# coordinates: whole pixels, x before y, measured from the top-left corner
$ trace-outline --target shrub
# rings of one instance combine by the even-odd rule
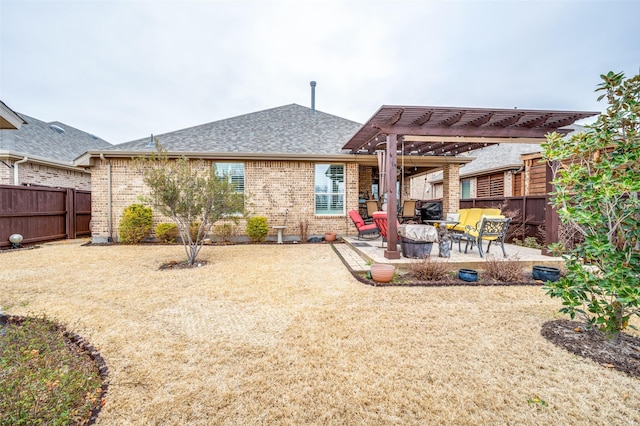
[[[519,282],[523,281],[523,271],[517,256],[514,256],[507,259],[500,259],[491,255],[487,257],[484,274],[487,278],[502,282]]]
[[[127,244],[135,244],[140,242],[145,237],[149,235],[152,227],[152,211],[150,207],[147,207],[141,204],[133,204],[125,208],[118,227],[120,242]]]
[[[174,243],[179,233],[177,226],[173,223],[160,223],[156,226],[155,233],[156,237],[166,243]]]
[[[546,286],[547,295],[563,300],[560,312],[568,314],[572,319],[577,315],[583,318],[591,329],[595,328],[616,341],[621,331],[627,328],[632,317],[640,317],[640,226],[640,167],[640,121],[640,74],[628,79],[623,74],[610,72],[601,76],[603,81],[596,91],[604,91],[598,100],[606,98],[609,104],[605,113],[600,115],[595,123],[587,126],[587,130],[566,139],[555,133],[547,136],[547,143],[542,145],[545,159],[551,162],[554,175],[553,182],[555,189],[550,202],[557,210],[562,223],[572,226],[582,239],[565,258],[567,274],[556,282],[548,282]]]
[[[423,281],[443,281],[451,276],[446,263],[442,262],[433,261],[428,257],[423,259],[412,261],[410,265],[410,273],[415,279]]]
[[[226,242],[230,242],[232,237],[236,234],[236,226],[228,223],[219,224],[214,226],[212,232],[215,235],[220,237],[222,241]]]
[[[246,232],[252,241],[257,242],[261,242],[265,240],[268,233],[268,225],[267,218],[262,216],[254,216],[247,220]]]
[[[308,238],[309,223],[308,219],[303,220],[305,221],[301,220],[299,223],[299,228],[300,232],[301,240],[302,243],[306,243]]]

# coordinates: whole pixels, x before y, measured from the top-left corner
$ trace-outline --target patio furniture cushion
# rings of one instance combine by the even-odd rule
[[[466,229],[466,226],[478,227],[480,219],[483,215],[500,215],[501,213],[500,209],[494,208],[473,208],[469,209],[460,209],[458,212],[459,216],[458,225],[447,225],[447,229],[452,231],[464,233]]]
[[[381,211],[373,213],[374,222],[378,228],[383,238],[382,246],[384,243],[387,239],[388,235],[387,216],[387,211]],[[397,225],[397,229],[400,227],[400,223],[396,219]]]
[[[365,222],[360,215],[357,210],[351,210],[347,213],[351,219],[356,227],[358,231],[358,238],[362,237],[365,238],[377,238],[379,235],[379,230],[375,223],[369,224],[365,224]]]
[[[504,257],[507,257],[504,245],[506,234],[511,218],[497,217],[490,217],[484,216],[479,223],[479,228],[468,226],[464,235],[460,236],[459,240],[459,251],[460,249],[460,242],[462,239],[466,240],[465,251],[466,254],[470,242],[472,249],[474,245],[477,245],[480,256],[484,257],[482,245],[482,241],[485,240],[489,241],[487,248],[487,252],[488,254],[492,241],[500,241]]]

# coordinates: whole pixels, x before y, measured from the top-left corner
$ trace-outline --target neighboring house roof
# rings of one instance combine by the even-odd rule
[[[25,122],[18,130],[0,130],[0,151],[8,154],[33,157],[71,164],[75,158],[90,149],[106,148],[112,146],[107,141],[58,121],[47,123],[20,113]]]
[[[343,152],[341,148],[348,139],[361,127],[359,123],[294,104],[283,106],[251,113],[154,136],[165,150],[172,152],[193,152],[271,154],[339,154]],[[151,136],[113,146],[109,150],[136,151],[148,151],[152,149],[149,145]]]
[[[536,153],[540,152],[540,144],[527,144],[503,143],[505,144],[490,145],[481,149],[472,151],[464,155],[476,158],[459,169],[461,178],[513,169],[519,169],[522,165],[521,155]],[[573,124],[564,128],[572,131],[564,137],[570,137],[572,133],[585,130],[584,126]],[[442,182],[442,172],[439,172],[428,180],[433,183]]]
[[[25,124],[24,120],[14,111],[5,104],[4,102],[0,101],[0,129],[9,129],[16,130],[20,128],[22,124]]]

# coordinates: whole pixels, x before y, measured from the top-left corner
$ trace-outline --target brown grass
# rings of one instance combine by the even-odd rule
[[[112,425],[147,424],[417,424],[588,424],[617,425],[640,424],[640,381],[571,354],[551,344],[540,335],[540,324],[555,317],[559,302],[547,298],[540,287],[446,287],[378,288],[362,285],[352,277],[328,245],[257,245],[204,247],[200,256],[208,265],[190,270],[158,271],[163,262],[183,259],[182,247],[160,246],[81,247],[77,244],[64,244],[0,255],[0,305],[13,315],[45,312],[88,340],[100,351],[109,367],[111,384],[98,424]]]

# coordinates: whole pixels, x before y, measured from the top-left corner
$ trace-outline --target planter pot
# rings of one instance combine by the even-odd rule
[[[390,282],[393,278],[395,272],[395,268],[393,265],[385,264],[372,264],[370,270],[372,279],[377,282],[386,283]]]
[[[433,244],[432,242],[427,242],[417,241],[404,237],[400,237],[401,249],[404,257],[409,258],[424,258],[429,257]]]
[[[532,275],[535,280],[548,281],[554,282],[560,280],[560,272],[561,272],[559,268],[538,265],[534,265]]]
[[[326,232],[324,235],[324,237],[325,241],[330,242],[335,241],[337,236],[335,232]]]
[[[478,273],[476,270],[468,269],[460,269],[458,272],[458,278],[464,281],[469,282],[476,282],[478,279]]]

